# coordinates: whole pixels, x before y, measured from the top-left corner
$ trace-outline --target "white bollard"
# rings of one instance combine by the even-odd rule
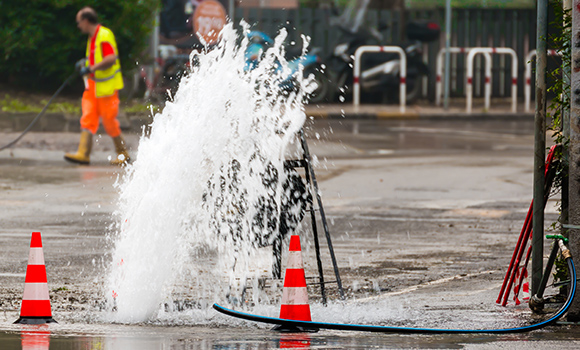
[[[443,83],[442,79],[443,75],[443,59],[445,52],[444,48],[439,51],[437,58],[436,65],[436,82],[435,89],[436,99],[435,103],[437,107],[441,105],[443,92],[442,89]],[[485,101],[485,107],[488,111],[490,107],[491,93],[491,78],[492,64],[491,55],[488,53],[483,53],[486,62],[485,75],[485,87],[484,91]],[[472,49],[468,47],[463,48],[459,47],[450,47],[450,54],[468,53]]]
[[[517,87],[518,61],[516,52],[510,48],[486,48],[481,47],[477,48],[471,48],[467,58],[467,72],[466,95],[467,93],[466,109],[467,113],[472,113],[472,105],[473,93],[472,86],[473,68],[474,58],[476,54],[507,54],[512,56],[512,86],[511,90],[512,98],[511,112],[516,113],[517,109]],[[486,90],[491,91],[491,87],[486,85]],[[490,102],[486,101],[486,105],[488,106]]]
[[[445,47],[438,52],[436,63],[436,75],[435,94],[436,100],[435,102],[436,106],[440,106],[442,102],[443,88],[443,72],[444,68],[443,65],[444,61]],[[451,54],[464,53],[469,52],[470,48],[450,47],[449,49]]]
[[[524,86],[525,108],[525,112],[529,112],[531,103],[531,89],[532,67],[532,61],[537,54],[536,49],[530,51],[526,57],[525,85]],[[563,55],[555,50],[548,50],[548,55],[553,56],[561,56]]]
[[[360,61],[363,54],[370,52],[389,52],[398,53],[400,57],[400,80],[399,84],[400,88],[400,111],[404,114],[406,103],[406,80],[407,66],[406,53],[401,47],[395,46],[360,46],[355,53],[353,79],[353,102],[355,107],[360,106],[360,84],[361,66]]]

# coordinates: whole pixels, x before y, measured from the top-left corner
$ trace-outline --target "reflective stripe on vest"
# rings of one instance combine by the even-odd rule
[[[108,77],[104,78],[102,78],[90,77],[90,79],[96,82],[104,82],[112,79],[115,78],[115,74],[120,73],[121,71],[120,67],[118,70],[113,73],[114,74]]]
[[[102,43],[107,42],[112,46],[116,59],[114,64],[109,68],[102,70],[98,70],[94,72],[94,77],[90,78],[95,81],[96,97],[104,97],[113,95],[118,90],[123,89],[123,80],[122,78],[120,62],[118,58],[118,51],[114,35],[111,30],[101,25],[96,34],[95,42],[94,63],[95,65],[103,61],[102,51]],[[90,54],[91,38],[88,38],[86,54],[88,60]]]

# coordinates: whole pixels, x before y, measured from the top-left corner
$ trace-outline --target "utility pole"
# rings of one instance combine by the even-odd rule
[[[449,109],[450,82],[450,53],[451,31],[451,18],[452,14],[451,9],[451,0],[446,0],[445,21],[445,32],[446,30],[445,39],[445,49],[446,47],[445,56],[445,61],[444,65],[445,69],[444,82],[444,109],[447,110]]]
[[[531,289],[532,295],[536,295],[538,291],[542,277],[543,271],[543,245],[544,223],[544,198],[546,131],[546,77],[547,55],[547,26],[548,0],[537,0],[537,28],[536,47],[537,51],[536,66],[536,100],[535,123],[533,194],[532,245],[531,284]]]
[[[232,23],[235,23],[235,0],[229,0],[228,5],[228,10],[229,18]]]
[[[569,187],[568,198],[569,202],[568,211],[570,225],[580,225],[580,179],[578,175],[580,174],[580,0],[574,0],[572,8],[571,63],[571,82],[570,121],[569,132],[570,134],[568,152],[569,158],[569,172],[568,170]],[[580,229],[570,229],[569,234],[569,248],[573,257],[580,258]],[[575,322],[580,321],[580,298],[576,297],[572,303],[567,316],[568,321]],[[577,265],[576,270],[578,274],[580,269]]]

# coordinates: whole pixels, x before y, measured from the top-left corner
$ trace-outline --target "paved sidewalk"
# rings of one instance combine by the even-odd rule
[[[488,120],[500,119],[513,121],[533,119],[533,113],[525,113],[523,104],[518,107],[518,113],[512,113],[508,105],[504,103],[499,103],[491,110],[485,113],[477,103],[471,114],[466,113],[464,104],[453,104],[447,111],[442,108],[431,105],[411,105],[406,107],[405,112],[401,112],[399,105],[376,105],[366,104],[355,107],[351,102],[341,104],[306,105],[305,111],[308,116],[315,119],[321,118],[334,119],[382,119],[405,120],[409,119],[434,120],[453,120],[457,119]],[[62,113],[46,113],[33,127],[32,131],[65,132],[79,132],[79,116]],[[11,132],[23,131],[37,115],[37,113],[12,113],[0,112],[0,131]],[[125,131],[131,131],[140,133],[143,127],[148,125],[153,121],[153,117],[147,113],[124,113],[121,108],[120,118],[121,128]]]
[[[441,107],[437,107],[433,105],[407,105],[403,113],[398,105],[380,105],[364,104],[356,107],[351,103],[345,103],[343,104],[307,105],[305,110],[307,115],[314,118],[347,119],[447,119],[468,118],[472,119],[481,118],[490,119],[495,118],[512,119],[533,119],[533,113],[524,113],[524,108],[523,104],[518,107],[518,113],[512,113],[508,105],[501,104],[486,112],[479,108],[474,107],[472,113],[467,113],[464,104],[454,104],[447,110]]]

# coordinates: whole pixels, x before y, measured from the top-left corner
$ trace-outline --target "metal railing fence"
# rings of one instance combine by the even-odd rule
[[[529,52],[535,48],[536,18],[535,10],[521,9],[512,10],[500,9],[458,9],[453,11],[451,47],[508,47],[513,49],[519,58],[518,67],[518,95],[523,98],[525,66],[527,62],[523,61]],[[301,42],[300,35],[304,34],[311,37],[310,47],[321,48],[323,55],[329,55],[339,39],[340,32],[330,25],[332,15],[329,10],[304,8],[288,10],[253,8],[238,8],[235,15],[236,21],[242,19],[251,24],[253,29],[260,30],[274,37],[281,27],[287,28],[289,41]],[[382,31],[384,45],[396,45],[404,43],[404,23],[408,20],[433,20],[442,26],[441,40],[425,44],[425,59],[430,68],[430,74],[427,80],[427,88],[423,90],[430,99],[435,99],[436,71],[436,61],[439,50],[444,47],[444,9],[433,10],[410,10],[406,11],[376,10],[368,11],[365,20],[365,25],[377,27],[379,23],[386,23],[389,27]],[[511,56],[493,56],[492,73],[492,97],[510,97],[512,87]],[[466,68],[464,54],[457,54],[451,60],[451,96],[465,96],[466,88]],[[483,97],[485,84],[485,65],[482,56],[477,56],[475,62],[472,84],[474,97]]]

